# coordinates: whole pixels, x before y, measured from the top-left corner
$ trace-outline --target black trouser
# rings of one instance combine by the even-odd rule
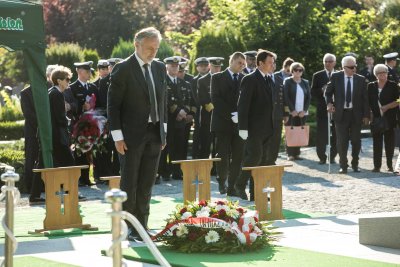
[[[187,141],[186,135],[187,135],[186,125],[183,125],[183,127],[177,127],[173,128],[173,132],[171,135],[172,142],[169,145],[168,152],[169,150],[169,157],[170,161],[181,160],[186,160],[185,150],[185,146]],[[179,164],[171,164],[172,173],[173,177],[178,178],[182,177],[182,172]]]
[[[282,131],[282,119],[280,120],[276,120],[274,123],[273,135],[271,137],[267,146],[266,157],[266,164],[269,165],[275,165],[275,161],[277,160],[280,148]]]
[[[24,148],[25,154],[24,176],[25,187],[27,192],[30,192],[32,185],[34,177],[33,170],[35,163],[38,159],[39,147],[39,142],[35,131],[29,131],[25,130],[25,150]]]
[[[87,165],[90,167],[90,164],[89,155],[86,153],[82,153],[79,157],[75,151],[74,158],[75,156],[75,164],[78,165]],[[89,171],[90,168],[87,168],[85,169],[81,169],[81,175],[79,179],[79,182],[85,184],[90,184]]]
[[[121,166],[121,190],[126,192],[128,197],[126,202],[123,202],[123,209],[136,217],[142,225],[146,229],[148,220],[152,190],[155,181],[158,164],[161,148],[161,143],[159,125],[158,123],[154,125],[150,123],[142,142],[138,147],[130,147],[128,144],[128,150],[125,151],[125,155],[119,154]]]
[[[316,148],[317,154],[320,161],[326,161],[327,159],[326,151],[326,147],[328,143],[328,119],[327,112],[326,109],[323,113],[323,111],[318,111],[317,115]],[[336,141],[336,135],[335,124],[332,119],[331,126],[331,131],[330,142],[331,146],[330,153],[330,159],[333,161],[337,154]]]
[[[244,143],[243,139],[239,136],[237,131],[233,132],[216,132],[216,148],[217,152],[216,156],[222,160],[216,163],[219,179],[219,183],[225,184],[226,180],[228,180],[228,190],[234,190],[234,186],[238,177],[240,173],[241,166],[243,155]]]
[[[394,153],[395,143],[395,137],[394,130],[395,129],[391,128],[390,129],[381,134],[374,134],[373,137],[373,150],[374,168],[380,169],[382,164],[382,155],[383,141],[385,145],[386,163],[388,168],[392,168],[392,161]]]
[[[244,167],[249,167],[266,165],[266,157],[267,147],[272,136],[271,134],[267,136],[252,136],[247,139],[245,146],[245,152],[243,164]],[[236,180],[236,185],[239,189],[244,190],[251,176],[251,172],[242,170],[240,175],[237,181]]]
[[[352,109],[348,110],[345,110],[342,117],[342,121],[338,122],[336,121],[337,148],[340,159],[340,168],[347,169],[348,165],[347,154],[349,143],[351,140],[352,150],[352,160],[351,164],[353,168],[358,167],[359,159],[359,155],[361,148],[361,121],[355,120]]]
[[[286,126],[299,126],[304,124],[306,120],[306,117],[301,118],[298,116],[295,117],[289,116],[289,119],[287,123],[286,122]],[[290,147],[286,146],[287,155],[295,157],[300,155],[300,147]]]

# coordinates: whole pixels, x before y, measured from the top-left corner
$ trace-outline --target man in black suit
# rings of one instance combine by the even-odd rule
[[[91,65],[93,64],[92,60],[87,62],[78,62],[74,63],[78,77],[76,81],[70,84],[70,87],[64,93],[70,90],[76,103],[77,107],[73,114],[73,117],[76,121],[72,121],[73,125],[74,125],[84,112],[88,111],[92,108],[89,102],[91,97],[95,96],[97,101],[98,97],[98,89],[94,84],[89,82],[91,75]],[[79,179],[79,186],[90,186],[95,184],[90,181],[89,174],[89,169],[81,169],[81,176]],[[75,152],[75,163],[78,165],[90,165],[87,155],[83,152],[79,157]],[[98,180],[99,180],[99,177],[94,177]]]
[[[248,167],[252,166],[265,165],[267,148],[269,141],[273,134],[274,125],[273,118],[273,93],[274,87],[271,75],[273,71],[276,55],[270,51],[264,50],[259,50],[256,57],[257,70],[243,78],[240,87],[240,95],[238,103],[239,134],[242,139],[246,140],[244,161],[243,166]],[[251,175],[249,171],[242,171],[235,185],[237,195],[243,199],[248,199],[245,189]]]
[[[333,113],[333,119],[335,123],[337,139],[337,149],[340,159],[340,169],[339,173],[343,174],[347,173],[348,164],[347,155],[348,146],[350,139],[352,146],[352,160],[351,165],[355,173],[359,171],[359,154],[361,147],[361,129],[362,123],[368,126],[370,113],[368,103],[367,84],[364,76],[356,74],[356,59],[352,56],[345,56],[342,60],[342,65],[343,71],[333,73],[325,91],[328,112]]]
[[[215,73],[220,72],[223,65],[224,58],[220,57],[210,57],[208,59],[210,63],[210,72],[206,75],[198,79],[197,86],[198,101],[200,105],[200,145],[199,158],[209,158],[210,153],[211,149],[211,145],[213,137],[211,131],[211,118],[214,107],[211,97],[211,78]]]
[[[373,56],[368,54],[369,55],[366,55],[364,59],[365,61],[365,67],[360,71],[360,75],[364,76],[366,79],[368,84],[370,82],[376,81],[376,78],[374,74],[373,75],[374,64],[374,60]]]
[[[191,82],[191,85],[192,95],[196,105],[196,110],[197,110],[196,114],[194,118],[194,130],[193,134],[192,153],[192,158],[195,159],[199,158],[200,148],[200,112],[200,105],[198,101],[197,92],[197,83],[198,79],[205,75],[209,72],[209,60],[205,57],[198,57],[194,62],[198,75],[195,76]]]
[[[212,113],[211,126],[211,130],[216,134],[216,139],[217,157],[221,158],[221,162],[217,162],[217,167],[219,190],[222,195],[226,193],[230,196],[235,196],[234,185],[239,176],[243,152],[244,141],[239,137],[238,130],[237,103],[239,95],[239,88],[241,80],[244,76],[241,72],[245,64],[245,56],[240,52],[234,52],[229,59],[229,67],[222,72],[216,73],[211,76],[211,104],[214,108]],[[228,181],[228,189],[226,186],[226,181]]]
[[[331,139],[330,159],[331,163],[335,163],[335,158],[337,154],[336,143],[336,135],[334,122],[328,122],[327,108],[326,101],[324,96],[325,90],[330,78],[333,73],[336,62],[336,56],[332,54],[326,53],[323,58],[324,69],[313,74],[311,89],[311,94],[314,99],[317,106],[316,118],[317,122],[316,141],[316,149],[317,155],[319,159],[319,164],[325,164],[327,159],[326,151],[326,147],[328,143],[328,123],[332,125],[330,130],[331,134],[330,140]]]
[[[245,55],[246,59],[246,65],[244,69],[243,67],[243,74],[246,75],[252,72],[256,69],[256,59],[257,51],[247,51],[243,53]]]
[[[397,64],[397,60],[400,60],[398,57],[398,53],[396,52],[391,52],[393,53],[386,54],[383,56],[385,60],[385,64],[388,68],[389,69],[388,76],[388,80],[395,82],[397,85],[400,81],[400,79],[395,69]]]
[[[152,189],[155,181],[161,149],[166,145],[166,125],[167,121],[166,100],[166,72],[165,65],[161,62],[154,60],[162,38],[160,32],[156,29],[151,27],[143,29],[136,33],[134,39],[135,53],[115,66],[111,75],[111,82],[108,94],[108,117],[111,131],[117,151],[120,155],[121,173],[121,190],[127,192],[128,198],[123,204],[123,209],[134,215],[145,228],[147,227]],[[128,238],[132,240],[139,238],[137,233],[130,225],[131,232]]]

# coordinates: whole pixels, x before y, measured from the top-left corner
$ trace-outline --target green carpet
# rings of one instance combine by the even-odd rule
[[[76,265],[72,265],[63,263],[40,258],[28,256],[23,256],[25,257],[14,257],[14,266],[17,267],[77,267]]]
[[[110,232],[111,224],[111,219],[106,215],[106,211],[110,209],[111,205],[107,203],[97,202],[81,202],[80,207],[83,224],[90,224],[94,227],[98,227],[98,231],[92,231],[76,229],[58,230],[50,231],[47,236],[39,235],[31,235],[27,232],[43,228],[43,221],[45,217],[45,211],[44,207],[17,208],[15,211],[15,215],[14,232],[19,242],[46,239],[94,234],[102,234]],[[182,203],[182,199],[177,199],[169,197],[155,196],[151,202],[151,209],[149,221],[149,225],[150,229],[162,229],[165,225],[165,220],[174,209],[177,204]],[[283,210],[284,215],[286,219],[306,218],[327,216],[329,214],[303,213],[287,210]],[[4,243],[4,231],[0,226],[0,243]],[[0,216],[4,215],[0,212]],[[255,208],[253,206],[248,208]]]
[[[327,267],[382,267],[397,266],[399,265],[355,258],[323,253],[285,247],[277,247],[277,246],[266,248],[258,252],[245,253],[239,254],[224,254],[224,255],[204,253],[188,254],[180,253],[161,246],[160,251],[162,254],[172,266],[181,267],[187,266],[190,267],[221,267],[225,266],[234,267],[242,266],[263,267],[297,267],[301,266],[312,267],[320,266]],[[155,259],[146,247],[136,247],[123,250],[123,257],[129,260],[139,261],[148,263],[157,264]]]

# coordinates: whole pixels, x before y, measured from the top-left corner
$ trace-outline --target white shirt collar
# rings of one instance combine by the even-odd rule
[[[142,68],[145,63],[137,54],[138,53],[134,53],[135,56],[138,61],[139,64]],[[151,65],[152,61],[147,64]]]
[[[177,78],[178,77],[173,77],[167,73],[168,76],[172,82],[175,82]]]

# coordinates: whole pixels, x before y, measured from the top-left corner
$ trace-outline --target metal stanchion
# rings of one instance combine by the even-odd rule
[[[123,263],[122,261],[121,242],[125,240],[127,236],[128,232],[128,228],[124,220],[128,220],[137,231],[153,255],[162,267],[169,267],[171,266],[161,254],[154,243],[149,236],[146,231],[140,223],[134,216],[129,213],[122,210],[122,202],[126,201],[127,197],[127,194],[119,189],[113,189],[105,193],[105,198],[107,202],[112,203],[112,211],[107,213],[112,217],[112,233],[113,243],[107,252],[107,255],[113,257],[113,267],[121,267]]]
[[[6,200],[6,213],[3,218],[2,222],[2,226],[5,232],[5,250],[4,254],[5,258],[1,265],[1,266],[12,267],[13,265],[13,255],[17,248],[17,242],[13,233],[14,221],[14,205],[18,202],[20,197],[20,193],[15,186],[15,182],[19,181],[19,175],[13,171],[15,169],[8,169],[5,173],[1,175],[1,180],[6,183],[1,188],[0,201],[5,198]]]
[[[331,170],[331,133],[332,119],[332,115],[329,111],[328,114],[328,139],[327,152],[328,170],[328,174],[330,174]]]

